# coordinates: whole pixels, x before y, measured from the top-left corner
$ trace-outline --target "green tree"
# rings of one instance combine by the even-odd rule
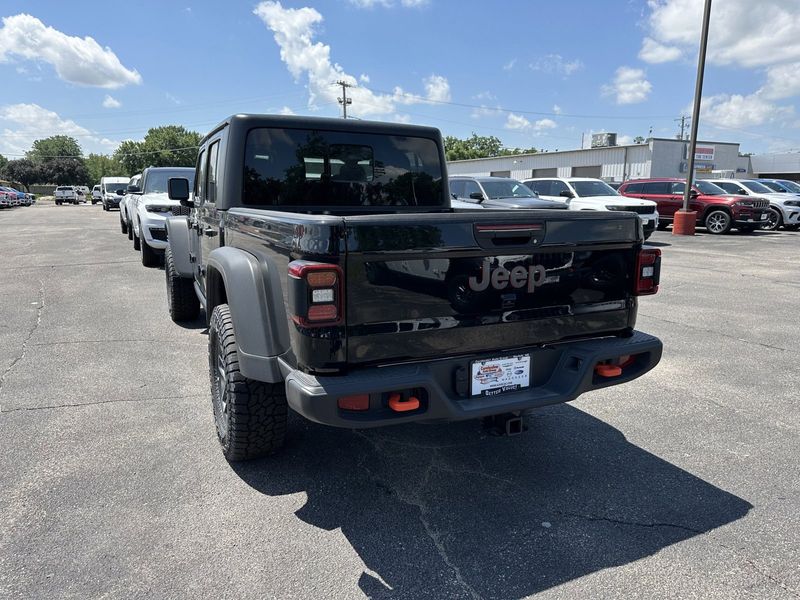
[[[444,139],[445,152],[447,160],[460,160],[498,156],[502,147],[502,142],[496,136],[479,136],[473,132],[471,137],[462,140],[453,136],[446,136]]]
[[[535,148],[529,148],[525,149],[516,147],[514,148],[505,148],[501,149],[498,155],[501,156],[517,155],[522,154],[531,154],[540,152]]]
[[[636,144],[640,144],[644,143],[645,139],[643,136],[636,136],[633,141]]]
[[[90,182],[89,175],[84,159],[80,158],[54,158],[49,160],[41,167],[41,171],[48,181],[60,185],[89,185]]]
[[[72,137],[64,135],[58,135],[34,141],[31,150],[26,153],[26,157],[35,163],[42,164],[55,157],[82,157],[82,150],[78,142]]]
[[[149,129],[142,142],[128,140],[122,143],[114,155],[130,174],[137,173],[149,166],[194,166],[197,158],[197,150],[202,136],[198,133],[176,125],[169,125]]]
[[[9,162],[8,159],[1,154],[0,155],[0,171],[1,173],[3,169],[8,162]]]
[[[129,176],[131,175],[121,163],[118,159],[106,155],[90,153],[86,159],[85,162],[88,173],[88,177],[92,185],[98,184],[101,178],[107,176]]]
[[[4,166],[2,170],[3,177],[13,182],[20,183],[29,192],[29,185],[41,182],[43,178],[41,167],[29,159],[23,158],[16,160],[8,161]]]

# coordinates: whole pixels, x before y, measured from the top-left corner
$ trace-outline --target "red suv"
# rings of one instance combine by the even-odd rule
[[[690,194],[690,210],[697,211],[697,225],[705,227],[711,234],[723,234],[735,227],[741,232],[749,232],[760,228],[767,220],[769,203],[767,199],[731,194],[711,182],[701,180],[695,181]],[[682,208],[685,180],[674,178],[632,180],[624,182],[618,190],[620,194],[630,197],[656,201],[659,215],[659,229],[663,229],[673,222],[675,212]]]

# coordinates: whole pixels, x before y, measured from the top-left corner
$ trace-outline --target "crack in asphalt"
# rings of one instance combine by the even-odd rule
[[[441,559],[452,572],[455,580],[468,596],[474,600],[482,600],[482,596],[465,580],[460,568],[451,558],[442,539],[442,534],[430,521],[428,517],[429,510],[427,505],[421,498],[419,493],[429,482],[432,471],[438,467],[438,448],[425,448],[432,450],[431,461],[426,468],[421,481],[413,494],[408,494],[393,486],[391,482],[384,479],[375,474],[364,464],[362,458],[360,466],[375,482],[392,492],[399,501],[410,506],[417,508],[419,520]],[[359,431],[353,432],[369,443],[380,456],[384,454],[382,444],[373,439],[368,435]]]
[[[0,396],[1,398],[4,385],[8,376],[20,361],[24,358],[27,351],[28,343],[38,328],[41,322],[43,309],[45,305],[44,301],[45,297],[44,280],[39,280],[40,286],[35,321],[28,331],[23,341],[20,353],[12,361],[0,376]],[[2,412],[2,406],[0,403],[0,412]]]
[[[712,329],[700,327],[683,322],[679,322],[650,315],[640,312],[639,315],[647,318],[673,325],[678,325],[698,331],[715,334],[726,338],[752,345],[783,351],[789,351],[789,349],[760,342],[758,342],[741,338]]]
[[[68,403],[56,405],[52,405],[32,407],[22,407],[5,410],[0,410],[1,414],[9,414],[15,412],[20,412],[80,407],[119,403],[146,402],[168,400],[198,398],[204,397],[200,394],[194,394],[192,395],[183,395],[160,397],[152,398],[148,397],[142,398],[130,398],[106,400],[100,400],[91,402],[79,403]]]

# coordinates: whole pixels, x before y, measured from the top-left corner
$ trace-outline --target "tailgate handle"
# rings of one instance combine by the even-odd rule
[[[476,239],[481,247],[492,246],[527,246],[536,245],[539,241],[544,232],[544,225],[540,223],[532,224],[501,224],[485,225],[477,224],[474,226]]]

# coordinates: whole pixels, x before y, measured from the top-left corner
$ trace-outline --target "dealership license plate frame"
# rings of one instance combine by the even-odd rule
[[[531,353],[518,354],[484,359],[477,359],[470,362],[470,397],[489,397],[518,391],[531,388]],[[503,363],[508,363],[510,374],[504,374],[494,382],[490,381],[481,384],[476,378],[477,372],[475,367],[502,367]],[[520,369],[523,373],[517,373]]]

